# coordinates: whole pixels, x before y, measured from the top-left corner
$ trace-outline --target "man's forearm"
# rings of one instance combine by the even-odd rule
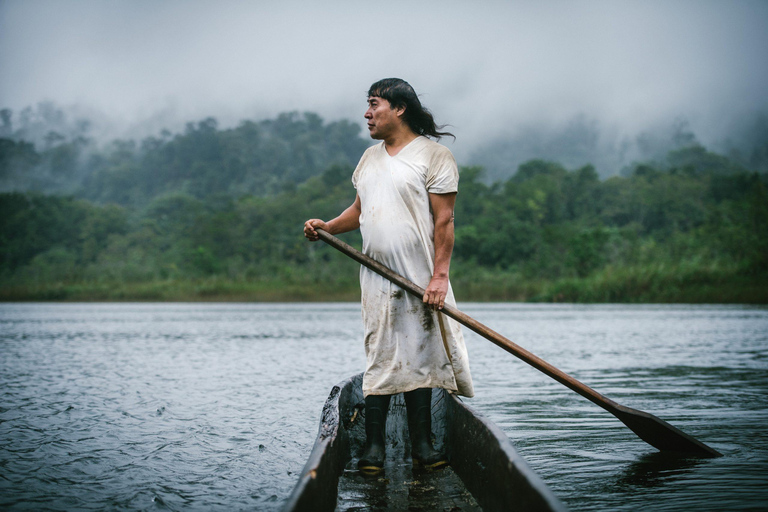
[[[357,206],[357,204],[353,204],[345,210],[337,217],[327,223],[330,234],[339,234],[358,229],[360,225],[359,219],[361,211]]]
[[[449,277],[450,264],[454,242],[454,231],[453,214],[447,219],[439,219],[435,224],[434,243],[435,241],[435,265],[433,277]]]

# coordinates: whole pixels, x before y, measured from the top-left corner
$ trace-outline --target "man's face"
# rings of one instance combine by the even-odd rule
[[[364,116],[367,120],[368,127],[371,138],[379,140],[387,138],[390,134],[394,133],[401,123],[401,116],[405,109],[393,109],[388,100],[375,96],[368,97],[368,108]]]

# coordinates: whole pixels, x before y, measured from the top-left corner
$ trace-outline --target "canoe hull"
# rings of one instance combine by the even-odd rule
[[[440,389],[434,389],[432,400],[432,428],[435,447],[446,451],[451,460],[451,467],[483,510],[560,511],[566,509],[514,449],[506,435],[495,425],[454,396]],[[324,406],[317,440],[296,486],[284,507],[285,511],[303,511],[334,510],[337,504],[339,480],[344,470],[361,452],[365,437],[364,428],[364,400],[362,392],[362,374],[358,374],[334,387]],[[404,401],[401,394],[392,398],[387,423],[388,464],[397,466],[384,469],[391,472],[410,462],[410,442],[408,436]]]

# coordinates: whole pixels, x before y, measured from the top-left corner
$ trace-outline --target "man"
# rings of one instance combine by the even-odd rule
[[[458,182],[458,169],[450,150],[426,137],[440,138],[451,133],[439,132],[431,114],[421,104],[413,88],[402,79],[384,79],[372,85],[368,93],[368,108],[365,114],[371,138],[382,141],[365,152],[351,178],[358,193],[353,204],[333,220],[311,219],[305,222],[304,233],[311,242],[318,239],[316,227],[335,235],[360,228],[363,238],[363,252],[426,289],[421,301],[363,266],[360,273],[367,367],[364,376],[366,444],[358,466],[363,473],[376,474],[382,470],[385,458],[385,422],[391,395],[403,392],[406,402],[413,461],[434,469],[448,463],[445,456],[434,449],[431,443],[431,388],[441,388],[466,396],[473,396],[473,390],[464,341],[458,323],[438,313],[445,303],[455,304],[449,281],[449,269],[454,240],[453,214]]]

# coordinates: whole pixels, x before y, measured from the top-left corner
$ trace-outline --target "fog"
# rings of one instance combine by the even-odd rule
[[[164,129],[179,130],[185,122],[213,115],[224,126],[294,110],[317,112],[327,120],[347,118],[362,122],[367,87],[378,78],[397,76],[410,81],[440,123],[448,123],[458,139],[448,144],[462,163],[482,162],[484,149],[495,144],[511,151],[555,157],[564,133],[579,132],[590,150],[570,160],[605,159],[604,167],[616,166],[639,155],[638,139],[684,126],[701,143],[717,148],[768,108],[768,1],[696,1],[392,2],[334,1],[321,2],[169,1],[64,1],[6,0],[0,2],[0,108],[20,109],[47,100],[94,121],[95,137],[142,137]],[[504,143],[527,139],[525,144]]]

